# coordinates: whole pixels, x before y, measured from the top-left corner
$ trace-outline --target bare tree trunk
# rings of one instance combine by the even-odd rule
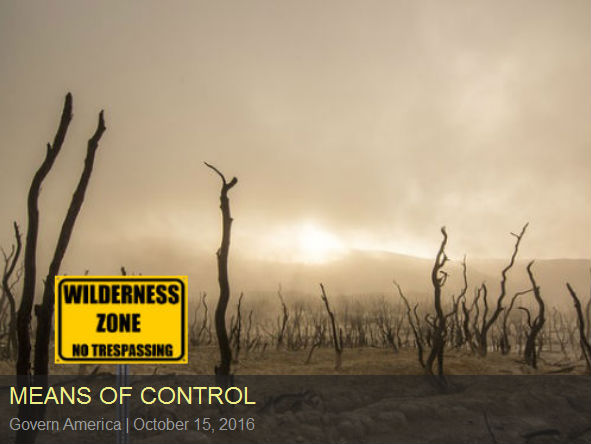
[[[413,332],[415,338],[415,342],[417,346],[418,360],[422,368],[425,368],[425,364],[423,354],[424,341],[421,333],[420,332],[420,326],[418,316],[416,315],[417,303],[413,312],[415,317],[414,322],[411,312],[411,308],[409,303],[407,299],[404,295],[401,288],[398,283],[394,280],[394,284],[397,288],[400,296],[403,300],[407,309],[407,315],[409,324]]]
[[[289,317],[288,309],[284,301],[281,291],[281,284],[279,286],[277,294],[282,306],[283,315],[282,317],[281,324],[279,327],[277,342],[276,347],[278,351],[282,347],[285,331]]]
[[[14,296],[12,292],[11,286],[9,281],[14,271],[19,258],[22,246],[21,235],[17,224],[15,221],[13,225],[15,233],[16,245],[16,249],[13,248],[10,255],[5,255],[5,267],[3,275],[2,284],[4,294],[8,300],[10,312],[10,316],[8,332],[8,357],[15,357],[17,352],[17,346],[16,309],[16,305]]]
[[[320,342],[314,342],[311,347],[308,354],[304,364],[307,365],[309,365],[311,361],[314,350],[320,346]]]
[[[473,349],[472,334],[469,327],[470,323],[470,310],[468,310],[466,306],[466,302],[465,297],[462,301],[463,320],[462,327],[464,336],[465,344],[466,342],[472,351]]]
[[[204,307],[204,315],[201,327],[199,332],[197,336],[197,338],[199,342],[200,343],[203,332],[208,331],[209,331],[207,328],[209,319],[208,318],[208,307],[206,301],[207,294],[204,292],[202,295],[201,302]],[[209,335],[209,340],[211,340],[211,335]]]
[[[244,294],[241,293],[238,300],[236,311],[237,311],[236,320],[233,331],[232,330],[231,336],[233,336],[234,342],[234,348],[235,352],[233,358],[233,362],[238,363],[239,361],[239,357],[241,349],[242,323],[241,305]]]
[[[463,286],[461,291],[457,298],[453,303],[454,307],[454,326],[456,330],[456,336],[455,347],[459,349],[464,345],[467,339],[464,334],[465,330],[460,320],[459,312],[460,302],[462,305],[462,311],[465,315],[465,308],[466,294],[468,286],[467,278],[467,274],[466,255],[464,255],[462,263],[462,270]],[[469,323],[469,316],[468,321]]]
[[[215,324],[220,352],[220,364],[214,368],[216,375],[225,376],[230,375],[230,367],[232,359],[232,354],[226,327],[226,312],[230,297],[230,289],[228,277],[228,260],[232,220],[230,209],[228,194],[229,190],[237,184],[237,178],[233,177],[231,181],[227,182],[225,176],[216,168],[204,161],[206,166],[216,172],[222,180],[222,186],[220,194],[220,207],[222,214],[222,236],[221,245],[217,252],[218,275],[218,279],[220,290],[220,296],[216,307],[215,316]]]
[[[587,341],[591,341],[591,296],[586,305],[585,312],[586,327],[585,332],[586,337]]]
[[[535,280],[531,268],[534,262],[532,261],[527,265],[527,270],[530,280],[536,301],[539,307],[539,311],[537,316],[533,322],[530,321],[530,333],[527,338],[524,354],[524,357],[526,364],[531,365],[535,370],[537,366],[536,338],[544,326],[545,320],[545,306],[540,293],[540,289]]]
[[[432,331],[432,346],[426,362],[425,369],[428,374],[433,375],[433,363],[437,358],[437,373],[442,382],[444,377],[443,372],[443,359],[444,337],[446,318],[443,312],[441,301],[441,290],[445,283],[448,275],[442,269],[448,259],[445,253],[445,248],[447,241],[447,234],[444,226],[441,230],[443,238],[432,269],[431,278],[434,289],[434,306],[436,314],[431,323]]]
[[[479,339],[479,352],[481,356],[486,356],[487,352],[487,335],[489,330],[495,322],[503,309],[502,303],[506,294],[506,290],[507,274],[514,264],[518,251],[520,243],[524,235],[529,223],[526,223],[519,234],[512,233],[510,234],[516,238],[516,241],[512,255],[509,264],[502,270],[500,295],[497,300],[497,306],[491,317],[488,321],[484,320],[481,331],[478,333]]]
[[[317,325],[315,325],[315,336],[308,355],[306,360],[304,364],[309,365],[311,361],[313,353],[317,348],[321,346],[325,332],[325,328],[324,324],[320,323]]]
[[[569,283],[566,284],[568,290],[570,294],[573,299],[576,312],[580,337],[580,346],[586,363],[587,371],[591,373],[591,346],[588,338],[586,334],[585,323],[583,315],[581,308],[581,304],[575,292]]]
[[[324,303],[330,319],[332,331],[334,345],[335,351],[335,370],[339,370],[342,365],[342,330],[339,330],[339,334],[337,334],[337,330],[335,317],[329,306],[329,304],[323,284],[320,284],[322,295],[321,293],[321,297]]]
[[[508,308],[504,310],[502,325],[501,338],[500,345],[502,354],[506,355],[511,351],[511,346],[508,335],[507,330],[507,321],[514,306],[516,299],[520,296],[529,293],[532,289],[527,290],[515,293],[512,299]]]
[[[31,341],[30,334],[32,309],[35,296],[36,274],[36,253],[39,221],[38,200],[42,183],[53,165],[56,158],[60,151],[72,118],[72,97],[69,92],[66,96],[59,126],[52,145],[48,144],[45,158],[32,180],[28,196],[28,224],[24,255],[24,266],[23,293],[19,308],[17,320],[17,328],[19,347],[16,368],[17,375],[28,378],[31,366]]]
[[[60,151],[72,118],[72,95],[67,93],[59,126],[52,145],[47,144],[46,157],[37,171],[32,181],[28,196],[28,226],[25,249],[23,293],[17,319],[17,333],[19,344],[17,363],[16,367],[19,388],[33,383],[38,386],[47,387],[47,380],[53,304],[54,279],[59,270],[64,255],[78,214],[82,204],[93,166],[95,153],[100,139],[105,129],[102,110],[99,114],[98,127],[88,143],[87,155],[83,171],[63,223],[58,241],[45,283],[42,303],[34,308],[38,319],[35,347],[35,381],[31,380],[31,340],[30,336],[31,322],[31,313],[35,296],[36,274],[36,253],[39,222],[38,201],[42,182],[50,171]],[[19,405],[19,416],[21,420],[30,419],[43,419],[46,406],[26,405]],[[34,442],[37,432],[30,430],[19,430],[16,435],[16,443]]]
[[[54,300],[54,280],[60,269],[62,261],[68,246],[74,226],[84,200],[86,190],[92,173],[96,151],[100,140],[105,130],[104,114],[102,110],[99,114],[97,129],[88,142],[87,153],[83,170],[60,231],[58,241],[45,283],[42,303],[36,307],[37,325],[35,348],[35,375],[48,375],[48,358]]]
[[[52,146],[48,142],[45,158],[32,180],[27,199],[28,223],[24,255],[23,291],[17,317],[17,327],[18,349],[16,366],[17,382],[19,388],[31,385],[30,375],[31,371],[31,314],[35,297],[36,275],[36,256],[39,220],[38,201],[42,183],[52,167],[60,151],[72,117],[72,95],[67,93],[59,125]],[[31,430],[25,431],[19,430],[16,435],[16,443],[34,442],[37,433]],[[34,406],[23,404],[19,406],[18,415],[21,420],[35,418]]]

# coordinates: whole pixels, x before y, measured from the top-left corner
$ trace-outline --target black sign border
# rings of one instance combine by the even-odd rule
[[[79,363],[80,361],[89,362],[103,362],[115,364],[129,362],[149,364],[157,362],[177,362],[183,360],[186,356],[187,351],[185,341],[186,328],[185,321],[185,309],[187,293],[185,282],[177,277],[173,277],[151,278],[139,276],[118,277],[108,278],[106,277],[96,278],[90,277],[67,277],[61,278],[58,284],[58,298],[57,313],[59,313],[58,338],[58,342],[57,347],[58,355],[62,361]],[[109,358],[65,358],[62,354],[62,290],[62,284],[70,282],[90,282],[127,282],[131,281],[148,282],[160,282],[164,281],[173,282],[178,282],[181,286],[181,354],[179,357],[167,358],[123,358],[119,359]]]

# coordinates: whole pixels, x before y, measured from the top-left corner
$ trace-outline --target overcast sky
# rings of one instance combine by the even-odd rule
[[[219,179],[201,164],[204,159],[240,181],[230,194],[234,219],[233,253],[241,256],[281,260],[306,260],[330,250],[377,249],[430,257],[437,251],[441,225],[447,225],[451,256],[508,257],[514,240],[508,234],[531,222],[522,250],[525,256],[588,258],[591,252],[591,180],[590,7],[588,1],[372,1],[214,2],[112,1],[30,2],[0,1],[0,196],[0,245],[11,242],[11,221],[15,219],[26,229],[26,195],[31,178],[44,156],[46,142],[53,138],[66,91],[74,95],[74,117],[63,150],[42,188],[40,250],[46,257],[54,247],[60,223],[82,168],[86,141],[94,130],[98,111],[104,107],[107,129],[101,142],[93,175],[65,263],[72,268],[98,260],[118,267],[120,252],[143,246],[168,244],[188,255],[215,251],[219,241]]]

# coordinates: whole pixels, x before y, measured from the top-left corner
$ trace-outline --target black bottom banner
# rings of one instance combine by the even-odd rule
[[[123,383],[112,374],[88,376],[50,376],[46,382],[19,385],[15,376],[0,376],[0,442],[73,443],[359,443],[591,443],[591,378],[587,376],[561,375],[493,376],[450,376],[444,381],[424,376],[237,376],[231,378],[180,375],[158,376],[132,375]]]

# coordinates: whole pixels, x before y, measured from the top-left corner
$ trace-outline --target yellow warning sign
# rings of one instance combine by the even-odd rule
[[[188,363],[187,343],[187,276],[56,276],[55,281],[55,363],[152,363]]]

